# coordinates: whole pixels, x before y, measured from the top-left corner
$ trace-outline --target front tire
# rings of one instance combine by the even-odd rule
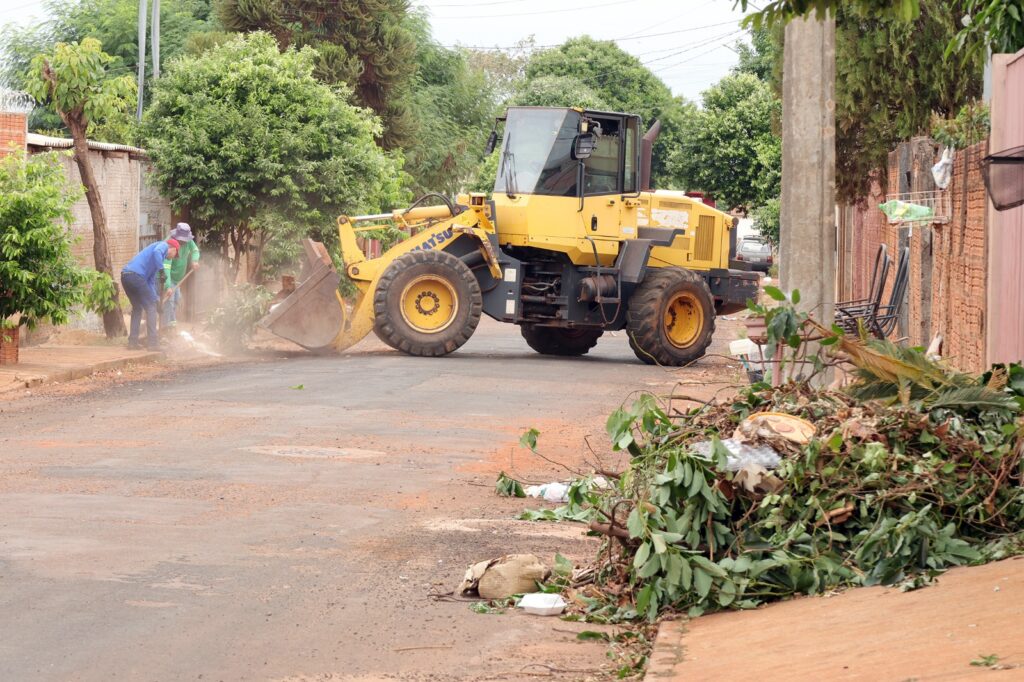
[[[379,279],[374,295],[375,334],[387,345],[411,355],[434,357],[448,354],[456,350],[469,340],[478,325],[482,311],[482,296],[478,281],[469,268],[461,260],[445,251],[420,251],[404,254],[389,265]]]
[[[599,329],[571,329],[530,325],[521,325],[520,330],[523,337],[531,348],[541,354],[561,356],[582,356],[595,346],[603,331]]]
[[[629,302],[627,313],[627,330],[630,344],[637,357],[645,363],[669,366],[682,366],[693,362],[704,355],[714,332],[715,313],[714,300],[704,279],[693,271],[675,267],[648,270],[647,274]]]

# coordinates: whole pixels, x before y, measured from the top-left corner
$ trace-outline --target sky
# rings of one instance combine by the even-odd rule
[[[732,0],[553,0],[414,0],[413,4],[428,9],[435,39],[447,46],[507,47],[532,36],[538,46],[557,45],[568,38],[585,34],[597,39],[616,39],[621,48],[639,58],[677,94],[698,102],[700,93],[723,77],[738,60],[732,47],[747,34],[737,26],[744,13],[734,9]]]
[[[412,0],[412,5],[427,8],[435,38],[445,46],[509,47],[532,36],[537,46],[554,46],[571,37],[585,34],[597,39],[616,39],[621,48],[639,58],[678,95],[699,102],[701,92],[727,74],[738,58],[732,47],[746,35],[737,25],[743,14],[733,8],[734,0],[556,0]],[[31,22],[46,16],[39,0],[0,0],[0,25]]]

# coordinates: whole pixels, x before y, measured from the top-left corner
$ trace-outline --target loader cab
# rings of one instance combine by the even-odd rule
[[[571,108],[511,107],[506,112],[493,193],[499,242],[508,247],[529,246],[566,252],[575,264],[594,264],[596,250],[601,263],[614,259],[620,240],[635,236],[636,210],[625,199],[639,196],[640,138],[640,120],[638,116],[618,113],[590,111]]]
[[[511,107],[507,111],[494,188],[494,193],[568,197],[576,197],[606,194],[633,194],[638,191],[639,143],[640,120],[638,116],[568,109],[535,107]]]

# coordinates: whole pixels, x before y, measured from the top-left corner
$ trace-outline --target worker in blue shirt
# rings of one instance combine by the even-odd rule
[[[176,257],[180,246],[177,240],[170,238],[165,241],[158,241],[148,246],[138,253],[124,268],[121,273],[122,286],[132,305],[128,349],[140,349],[139,336],[142,313],[146,312],[147,334],[147,345],[150,350],[159,350],[159,343],[157,333],[157,305],[159,298],[157,287],[157,275],[164,272],[164,261]]]

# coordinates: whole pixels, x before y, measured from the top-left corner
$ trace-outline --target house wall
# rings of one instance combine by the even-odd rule
[[[124,151],[104,151],[90,150],[89,157],[100,191],[107,222],[108,243],[114,272],[118,273],[138,251],[139,209],[139,176],[141,164],[139,159]],[[73,220],[72,231],[77,239],[72,251],[82,265],[94,266],[93,249],[93,228],[88,203],[84,195],[72,207]],[[33,147],[29,153],[57,154],[70,187],[81,187],[81,178],[77,166],[68,150],[55,150]]]
[[[991,228],[988,249],[990,267],[989,278],[990,296],[987,303],[987,312],[992,332],[988,335],[987,348],[988,362],[1024,362],[1024,206],[998,212],[991,204],[988,209]],[[1024,49],[1016,54],[993,54],[993,76],[991,110],[992,130],[989,151],[996,152],[1024,145]]]

